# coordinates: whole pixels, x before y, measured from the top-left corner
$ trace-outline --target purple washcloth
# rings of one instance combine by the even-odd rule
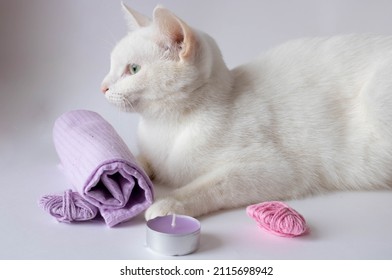
[[[138,166],[134,157],[126,145],[111,125],[98,114],[94,112],[83,110],[76,110],[65,113],[56,120],[53,133],[54,143],[61,162],[61,167],[72,184],[86,200],[98,208],[107,225],[111,227],[117,224],[128,220],[137,215],[153,203],[153,187],[149,178],[142,169]]]

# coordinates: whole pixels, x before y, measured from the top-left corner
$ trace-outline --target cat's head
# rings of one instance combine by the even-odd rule
[[[111,64],[110,71],[104,79],[101,88],[109,102],[126,111],[132,111],[144,114],[154,115],[175,110],[188,110],[197,105],[199,101],[206,98],[206,90],[200,90],[210,84],[216,73],[228,71],[221,57],[220,51],[213,40],[207,35],[192,28],[170,11],[160,6],[154,9],[152,20],[122,4],[131,31],[123,39],[118,42],[111,54]]]

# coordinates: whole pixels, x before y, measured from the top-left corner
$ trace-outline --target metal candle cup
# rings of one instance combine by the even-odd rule
[[[198,249],[200,240],[200,222],[196,219],[192,217],[183,215],[169,215],[167,216],[163,216],[152,219],[147,222],[147,246],[159,253],[166,255],[171,255],[173,256],[190,254]]]

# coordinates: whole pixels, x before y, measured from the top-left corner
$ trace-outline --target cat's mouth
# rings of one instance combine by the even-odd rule
[[[110,103],[114,105],[122,111],[129,112],[135,112],[140,102],[140,98],[135,97],[131,98],[130,96],[126,96],[122,94],[114,93],[110,93],[106,95],[105,95],[107,99]]]

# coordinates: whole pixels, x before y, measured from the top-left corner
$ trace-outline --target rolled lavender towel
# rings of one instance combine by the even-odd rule
[[[128,220],[145,210],[153,201],[153,186],[150,180],[143,170],[138,166],[134,157],[124,142],[116,132],[112,126],[97,113],[85,110],[74,110],[66,113],[58,118],[55,123],[53,132],[54,144],[61,162],[61,166],[65,174],[73,185],[86,200],[98,208],[107,225],[111,227],[117,224]]]

